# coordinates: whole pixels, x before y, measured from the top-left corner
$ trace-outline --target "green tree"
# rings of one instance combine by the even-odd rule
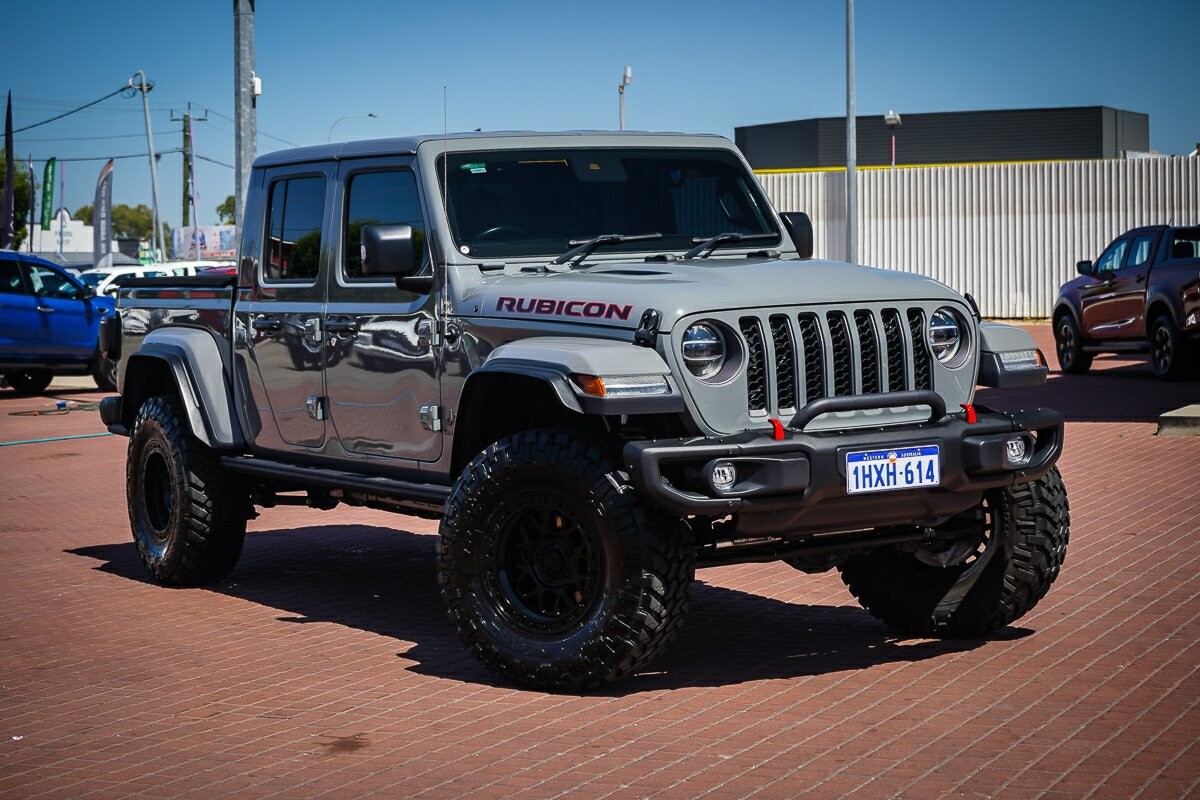
[[[219,216],[220,224],[230,225],[235,224],[235,199],[233,195],[229,195],[221,204],[216,207],[216,211]]]
[[[18,250],[28,237],[29,232],[27,227],[29,212],[29,185],[27,168],[19,161],[14,164],[16,174],[14,182],[14,237],[12,248]],[[6,165],[3,157],[4,149],[0,146],[0,186],[4,183],[6,172]]]
[[[92,204],[87,204],[77,209],[73,214],[73,218],[88,225],[93,225],[93,216],[94,210]]]
[[[153,218],[151,210],[146,204],[140,204],[135,207],[131,207],[125,204],[117,204],[112,209],[112,228],[114,238],[135,238],[139,240],[149,240],[153,229]]]

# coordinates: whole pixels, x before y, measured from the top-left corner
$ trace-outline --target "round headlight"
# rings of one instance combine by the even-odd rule
[[[702,379],[713,377],[721,371],[726,359],[726,347],[724,338],[717,326],[707,323],[696,323],[687,328],[683,336],[682,347],[682,356],[684,364],[693,375]]]
[[[948,363],[954,360],[963,348],[964,336],[963,325],[955,312],[948,308],[943,307],[935,311],[929,319],[927,335],[929,345],[935,357],[942,363]]]

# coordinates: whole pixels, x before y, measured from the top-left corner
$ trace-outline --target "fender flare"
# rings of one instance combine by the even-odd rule
[[[1168,315],[1177,328],[1182,328],[1182,322],[1176,310],[1179,305],[1180,301],[1174,300],[1160,288],[1156,287],[1147,296],[1144,322],[1146,326],[1146,335],[1150,333],[1149,327],[1152,321],[1149,310],[1159,304],[1165,307]]]
[[[220,349],[210,333],[200,330],[180,328],[154,330],[145,338],[136,352],[131,354],[123,371],[123,408],[126,424],[131,427],[133,419],[147,392],[141,389],[140,376],[145,375],[150,363],[157,362],[165,365],[172,378],[193,435],[208,446],[216,448],[243,448],[245,441],[232,399],[230,385]]]
[[[536,379],[548,385],[564,408],[577,413],[592,415],[671,414],[687,411],[686,403],[667,363],[655,350],[623,341],[574,337],[535,337],[506,344],[496,348],[482,365],[471,373],[463,387],[463,396],[467,396],[473,379],[479,375],[511,374]],[[662,395],[594,397],[578,392],[570,378],[574,374],[605,376],[663,376],[670,391]]]

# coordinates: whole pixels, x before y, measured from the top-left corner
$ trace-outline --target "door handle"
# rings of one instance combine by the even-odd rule
[[[337,334],[351,334],[357,332],[358,328],[357,322],[353,319],[349,317],[334,317],[328,318],[325,322],[325,329],[328,333]]]
[[[56,310],[52,307],[48,306],[44,306],[38,305],[37,308],[38,311],[44,313],[52,313]]]
[[[273,333],[278,332],[282,327],[282,323],[278,318],[267,316],[259,316],[254,318],[251,324],[254,330],[262,332]]]

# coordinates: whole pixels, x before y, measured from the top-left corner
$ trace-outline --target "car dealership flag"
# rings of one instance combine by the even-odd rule
[[[28,158],[28,202],[29,214],[27,239],[29,252],[33,253],[33,233],[35,217],[35,189],[36,187],[34,175],[33,161],[31,155]]]
[[[98,268],[109,268],[113,264],[111,218],[113,159],[109,159],[100,172],[96,188],[93,210],[93,254],[94,266]]]
[[[5,176],[2,201],[0,205],[0,249],[7,249],[11,247],[14,236],[14,187],[15,179],[11,92],[9,90],[7,102],[5,121]]]
[[[56,158],[50,158],[47,162],[44,169],[41,220],[41,228],[44,233],[50,229],[53,216],[53,201]]]

